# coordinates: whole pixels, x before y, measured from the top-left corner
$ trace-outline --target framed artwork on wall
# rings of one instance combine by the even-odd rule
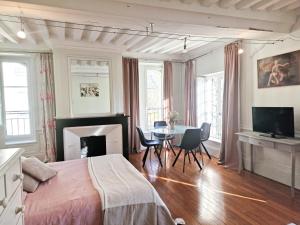
[[[258,88],[263,88],[278,87],[294,85],[300,85],[300,50],[288,53],[265,58],[257,60]]]
[[[110,61],[105,59],[77,58],[69,58],[70,84],[70,90],[71,112],[72,116],[76,117],[87,116],[95,116],[111,114],[111,101],[110,97],[111,93],[110,68]]]

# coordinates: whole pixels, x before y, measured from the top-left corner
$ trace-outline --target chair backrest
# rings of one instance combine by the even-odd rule
[[[146,141],[147,139],[145,137],[143,132],[140,127],[136,127],[137,131],[139,135],[140,141],[143,146],[148,147],[146,145]]]
[[[203,122],[205,123],[202,123],[200,130],[201,130],[200,135],[200,137],[201,141],[205,141],[209,139],[210,135],[210,131],[211,125],[210,123]]]
[[[184,134],[182,139],[180,147],[187,150],[192,150],[196,148],[200,145],[200,129],[187,129]]]
[[[164,127],[168,126],[167,125],[166,121],[154,121],[154,128]]]

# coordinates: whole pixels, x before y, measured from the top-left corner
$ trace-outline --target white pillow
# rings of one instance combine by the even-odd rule
[[[55,170],[45,163],[44,163],[35,157],[26,158],[22,157],[22,169],[24,173],[26,173],[36,179],[43,182],[53,177],[57,174],[57,171]]]
[[[24,177],[23,178],[23,190],[27,192],[32,193],[37,189],[40,182],[29,175],[25,173],[23,173]],[[24,199],[25,201],[25,198]]]

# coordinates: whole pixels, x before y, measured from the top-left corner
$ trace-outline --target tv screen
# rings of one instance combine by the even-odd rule
[[[252,107],[253,129],[253,131],[264,133],[268,133],[272,136],[276,136],[294,137],[294,111],[293,107]]]

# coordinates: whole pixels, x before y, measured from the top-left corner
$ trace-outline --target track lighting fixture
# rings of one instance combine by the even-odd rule
[[[153,33],[154,31],[154,23],[150,23],[150,32]]]
[[[17,36],[22,39],[25,39],[26,38],[26,34],[24,30],[22,18],[20,18],[21,28],[17,33]]]
[[[182,52],[185,53],[187,52],[187,37],[185,37],[184,40],[184,48]]]

